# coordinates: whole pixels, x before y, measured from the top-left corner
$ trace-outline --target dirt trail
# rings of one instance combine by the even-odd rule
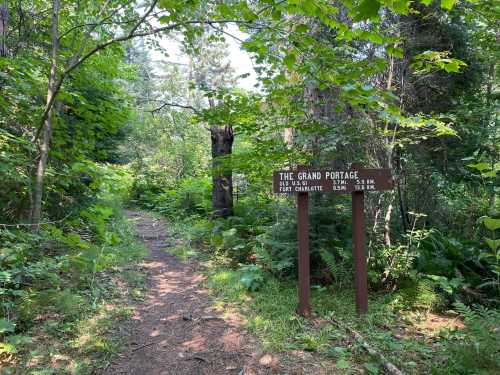
[[[264,374],[304,374],[310,371],[288,368],[275,356],[262,353],[256,340],[244,331],[241,317],[233,316],[222,319],[222,313],[214,309],[207,290],[200,285],[202,278],[197,272],[198,264],[194,260],[183,262],[165,250],[173,240],[165,230],[166,224],[143,212],[129,211],[128,215],[136,221],[136,229],[151,252],[144,264],[148,271],[148,288],[144,302],[136,306],[132,323],[127,327],[123,327],[128,330],[127,345],[123,353],[106,370],[104,374],[179,375],[207,375],[230,374],[241,375]]]

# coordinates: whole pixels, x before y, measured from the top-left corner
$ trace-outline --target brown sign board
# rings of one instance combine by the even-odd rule
[[[389,169],[363,169],[359,163],[354,163],[351,169],[312,169],[302,166],[295,170],[284,170],[274,172],[273,177],[274,192],[288,194],[297,193],[298,259],[298,271],[299,285],[298,292],[299,300],[298,313],[305,317],[310,316],[311,311],[309,302],[310,282],[309,259],[309,246],[308,193],[317,192],[352,193],[353,243],[353,254],[355,274],[356,308],[359,314],[366,313],[368,308],[368,297],[366,259],[364,247],[365,238],[364,207],[364,192],[371,191],[389,190],[393,188],[394,183]]]
[[[357,191],[372,191],[389,190],[393,188],[393,180],[389,169],[346,169],[342,170],[332,169],[304,169],[306,170],[293,171],[287,170],[277,171],[273,173],[273,187],[275,193],[299,193],[318,192],[351,193]]]

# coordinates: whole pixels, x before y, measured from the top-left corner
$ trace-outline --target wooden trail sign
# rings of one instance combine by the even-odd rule
[[[374,191],[389,190],[393,188],[393,180],[389,169],[363,169],[360,164],[356,163],[349,169],[309,169],[301,165],[296,171],[284,170],[273,172],[273,189],[275,193],[297,194],[298,238],[299,304],[298,313],[303,316],[309,316],[311,312],[309,303],[310,285],[309,240],[308,196],[309,192],[334,193],[352,193],[353,253],[355,278],[356,308],[359,314],[366,313],[368,308],[367,276],[366,261],[364,246],[365,241],[364,216],[364,191]]]
[[[273,173],[273,185],[275,193],[327,192],[344,193],[351,193],[355,191],[376,191],[392,189],[393,183],[390,171],[389,169],[355,169],[345,170],[325,169],[319,170],[278,171]]]

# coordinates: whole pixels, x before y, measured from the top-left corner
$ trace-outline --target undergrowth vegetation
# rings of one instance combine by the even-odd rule
[[[206,233],[199,229],[205,225],[212,225],[204,220],[190,218],[175,224],[174,229],[183,240],[178,246],[167,250],[184,259],[195,257],[203,262],[206,284],[215,298],[215,305],[224,309],[227,314],[238,313],[244,316],[246,328],[260,339],[266,350],[282,352],[303,351],[314,353],[327,360],[324,365],[328,371],[330,360],[340,372],[348,374],[364,373],[373,374],[383,373],[381,358],[367,355],[360,341],[353,337],[352,330],[356,330],[373,347],[407,374],[449,375],[454,374],[494,374],[500,370],[499,351],[500,333],[498,329],[500,318],[498,310],[476,305],[469,307],[458,301],[450,306],[438,292],[434,282],[424,278],[416,285],[402,285],[393,292],[381,291],[370,293],[370,313],[361,317],[356,314],[352,284],[346,280],[325,284],[313,283],[311,290],[311,303],[314,315],[312,319],[304,319],[296,314],[298,300],[296,281],[279,274],[272,274],[255,264],[235,264],[233,258],[209,241]],[[442,311],[446,305],[446,313],[437,314],[432,311]]]
[[[63,374],[67,373],[90,374],[97,368],[104,366],[118,352],[119,342],[108,333],[121,320],[129,315],[126,298],[133,297],[133,290],[142,288],[142,275],[140,269],[130,267],[145,255],[145,249],[136,243],[132,230],[124,215],[122,205],[130,184],[130,176],[121,168],[94,164],[91,171],[99,173],[93,177],[94,200],[81,206],[78,212],[56,223],[44,224],[37,233],[31,233],[29,226],[8,226],[0,227],[0,343],[0,359],[4,374]],[[124,292],[123,285],[128,285],[129,293]]]
[[[292,199],[272,199],[249,189],[234,202],[234,217],[210,219],[210,185],[206,179],[183,179],[177,186],[151,194],[147,193],[146,185],[136,180],[135,186],[140,186],[133,195],[135,202],[168,217],[184,242],[170,251],[184,259],[195,256],[204,261],[208,287],[212,290],[218,304],[229,312],[236,311],[245,315],[247,328],[261,339],[268,350],[283,351],[303,350],[315,353],[335,363],[338,370],[348,373],[378,373],[383,371],[380,359],[369,356],[345,326],[355,329],[390,361],[409,374],[493,374],[500,370],[499,354],[500,340],[498,326],[500,322],[496,302],[496,284],[483,285],[486,274],[495,275],[495,261],[489,258],[484,237],[494,222],[483,216],[476,224],[477,234],[473,239],[462,239],[459,233],[445,235],[441,229],[414,227],[389,246],[378,240],[375,233],[368,232],[368,248],[370,299],[370,313],[362,318],[356,315],[354,303],[350,199],[344,196],[316,197],[310,212],[312,306],[316,317],[310,322],[296,315],[297,298],[296,279],[297,269],[296,208]],[[339,327],[331,321],[332,317],[343,325]],[[417,225],[422,216],[416,216]]]

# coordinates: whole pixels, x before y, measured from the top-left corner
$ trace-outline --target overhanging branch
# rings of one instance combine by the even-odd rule
[[[197,109],[190,105],[186,105],[175,103],[174,103],[167,102],[163,103],[155,109],[148,111],[149,112],[154,113],[152,114],[159,112],[163,109],[167,107],[176,107],[186,109],[188,109],[192,111],[196,114],[201,114],[201,112],[197,110]]]
[[[38,128],[34,140],[35,143],[40,135],[44,122],[52,108],[58,93],[67,75],[92,56],[98,52],[114,44],[129,40],[138,37],[142,37],[154,35],[167,31],[170,31],[187,25],[202,24],[206,24],[210,25],[217,24],[227,24],[231,23],[244,24],[248,24],[248,21],[232,20],[196,20],[180,22],[146,31],[136,33],[137,29],[152,10],[151,7],[146,13],[128,34],[111,39],[96,46],[88,52],[74,61],[72,61],[69,65],[61,74],[55,86],[55,94],[50,99],[46,105]]]

